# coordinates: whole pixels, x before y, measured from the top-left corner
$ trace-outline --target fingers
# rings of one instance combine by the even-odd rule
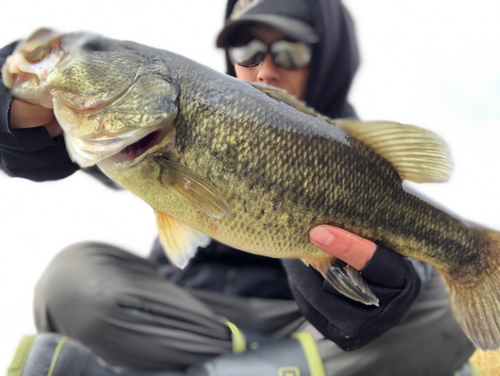
[[[377,248],[376,244],[366,239],[362,238],[347,231],[333,226],[319,226],[312,229],[309,234],[311,242],[316,246],[327,253],[340,259],[360,271],[371,258]]]
[[[47,129],[51,137],[53,138],[62,133],[62,130],[54,116],[52,109],[48,109],[41,106],[32,104],[18,99],[14,99],[11,105],[10,120],[11,125],[14,129],[31,128],[41,126],[45,126]]]
[[[45,126],[51,138],[54,138],[62,133],[62,129],[56,119],[54,118],[49,123],[45,124]]]
[[[18,99],[14,99],[11,106],[11,124],[13,128],[30,128],[39,126],[44,125],[48,123],[54,119],[53,110],[45,108],[38,105],[31,104]]]

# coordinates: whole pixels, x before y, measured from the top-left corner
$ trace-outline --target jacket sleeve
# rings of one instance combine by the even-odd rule
[[[4,170],[10,176],[26,178],[34,181],[57,180],[68,176],[75,172],[79,167],[69,159],[63,137],[59,136],[52,139],[44,126],[24,129],[12,129],[10,125],[10,110],[12,98],[6,88],[0,83],[0,169]],[[13,42],[0,50],[0,66],[2,66],[6,59],[13,51],[18,42]]]
[[[283,264],[287,272],[292,293],[303,315],[328,339],[334,342],[341,348],[346,351],[354,350],[372,341],[404,319],[410,307],[420,292],[425,283],[415,269],[411,261],[379,245],[374,256],[360,272],[374,293],[379,299],[379,306],[369,306],[356,302],[341,295],[312,268],[306,266],[299,260],[283,260]],[[427,264],[421,266],[425,270],[432,268]]]

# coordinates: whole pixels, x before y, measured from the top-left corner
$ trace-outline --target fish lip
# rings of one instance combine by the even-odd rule
[[[108,135],[104,134],[103,137],[95,138],[80,138],[74,137],[65,133],[66,143],[68,146],[68,150],[71,160],[83,167],[88,167],[106,160],[112,163],[117,163],[121,165],[125,168],[130,168],[140,163],[144,159],[155,153],[159,152],[154,148],[163,142],[163,140],[169,136],[175,127],[174,122],[177,115],[177,110],[172,110],[168,114],[164,122],[147,128],[135,128],[119,134]],[[126,156],[121,152],[129,146],[142,141],[152,133],[159,132],[155,139],[144,147],[141,153],[132,158]],[[113,140],[117,140],[114,147],[107,147]],[[131,140],[132,136],[137,138]],[[139,133],[140,137],[136,137]],[[101,151],[98,149],[105,149]]]
[[[161,144],[163,140],[169,136],[170,132],[166,127],[162,129],[155,130],[155,131],[145,135],[135,142],[122,149],[108,158],[107,159],[111,161],[121,163],[125,169],[131,168],[141,163],[143,160],[151,158],[160,153],[164,152],[160,150],[156,150],[156,147]],[[152,139],[143,147],[139,151],[133,158],[123,158],[124,155],[123,152],[127,147],[132,146],[141,142],[144,142],[145,138],[151,135],[151,133],[156,133]]]
[[[82,167],[89,167],[94,165],[105,159],[109,159],[118,154],[127,147],[141,140],[150,134],[160,129],[163,125],[159,125],[149,128],[140,128],[127,131],[120,134],[106,135],[96,138],[80,138],[74,137],[64,132],[66,143],[71,160]],[[140,138],[131,140],[136,134],[140,134]]]
[[[67,52],[61,45],[62,35],[54,30],[46,29],[40,29],[32,35],[29,39],[21,41],[17,45],[14,50],[5,60],[2,67],[2,80],[5,86],[10,89],[12,95],[33,104],[39,104],[46,108],[52,108],[52,99],[45,84],[48,77],[56,65],[65,58]],[[25,56],[35,50],[44,46],[48,48],[48,52],[39,59],[31,60]]]

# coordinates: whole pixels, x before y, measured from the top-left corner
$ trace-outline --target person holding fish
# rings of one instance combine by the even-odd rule
[[[31,362],[54,363],[55,352],[60,359],[78,364],[77,359],[87,358],[85,375],[106,375],[114,371],[89,357],[88,349],[111,365],[128,369],[126,375],[143,375],[145,370],[155,370],[154,375],[178,375],[177,369],[188,375],[402,375],[451,375],[465,364],[474,348],[454,319],[441,281],[431,266],[417,260],[407,259],[381,246],[338,227],[317,225],[309,233],[312,244],[340,260],[325,271],[325,278],[340,274],[346,283],[340,293],[314,270],[298,260],[278,260],[240,252],[217,241],[206,242],[183,270],[174,266],[185,262],[184,255],[165,257],[158,241],[149,260],[144,260],[121,249],[105,244],[85,243],[70,246],[53,260],[37,285],[35,297],[35,317],[39,331],[61,333],[72,340],[56,335],[44,335],[26,340]],[[217,46],[226,50],[227,73],[242,80],[283,89],[321,114],[333,118],[354,118],[357,114],[347,101],[347,95],[359,62],[353,23],[342,2],[334,0],[228,0],[225,26],[217,38]],[[5,91],[0,93],[0,144],[1,166],[8,174],[37,181],[62,179],[79,169],[69,158],[60,126],[51,109],[10,97]],[[293,106],[302,106],[278,90],[256,85]],[[45,51],[34,48],[26,59],[38,60]],[[14,44],[1,50],[3,59],[12,53]],[[85,44],[88,49],[103,48],[95,44]],[[50,31],[42,30],[41,35],[50,37]]]

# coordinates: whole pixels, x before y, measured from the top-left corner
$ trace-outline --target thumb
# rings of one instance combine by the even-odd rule
[[[313,244],[325,252],[340,259],[360,271],[371,258],[375,252],[377,248],[376,244],[369,240],[363,238],[337,227],[322,225],[313,228],[309,234],[310,239]]]

